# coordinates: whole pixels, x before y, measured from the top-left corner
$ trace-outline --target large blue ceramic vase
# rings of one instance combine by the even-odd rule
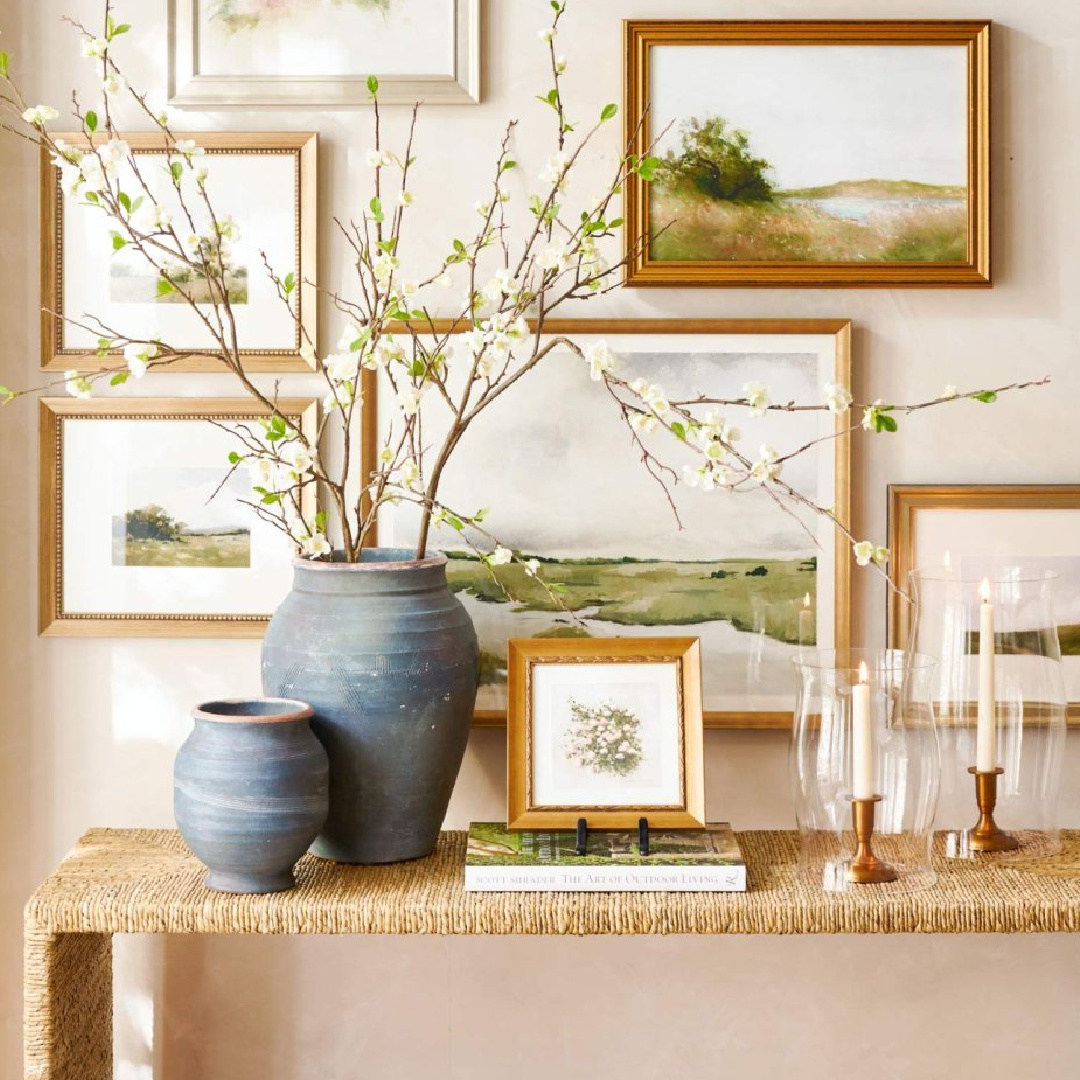
[[[359,563],[297,561],[292,591],[274,614],[264,640],[262,666],[265,693],[300,698],[315,707],[311,727],[327,751],[330,763],[330,811],[325,827],[311,849],[316,855],[347,863],[388,863],[426,856],[434,848],[465,751],[477,689],[478,653],[476,634],[468,614],[446,584],[446,557],[440,554],[416,560],[408,550],[367,549]]]

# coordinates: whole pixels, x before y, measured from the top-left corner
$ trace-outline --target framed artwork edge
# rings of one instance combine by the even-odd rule
[[[582,334],[817,334],[834,336],[836,381],[850,387],[852,368],[852,321],[844,318],[738,318],[734,319],[618,318],[545,320],[542,333],[567,335]],[[704,727],[711,730],[791,731],[793,719],[792,711],[704,711]],[[851,562],[843,545],[836,544],[834,599],[835,615],[835,648],[847,648],[851,642]],[[361,408],[361,474],[366,477],[375,465],[378,452],[377,412],[378,392],[376,373],[366,369],[362,374],[363,400]],[[851,439],[841,414],[835,420],[834,466],[836,482],[836,507],[838,520],[848,527],[851,522]],[[508,722],[505,710],[476,710],[473,725],[482,728],[504,728]],[[449,319],[423,324],[425,332],[440,334],[469,331],[471,322]],[[395,333],[407,332],[407,323],[389,327]],[[372,547],[378,544],[377,522],[372,534]],[[536,330],[535,320],[529,320],[530,329]]]
[[[510,689],[507,744],[507,817],[509,829],[571,828],[584,816],[590,828],[632,828],[644,815],[652,828],[702,828],[705,824],[705,804],[700,643],[698,638],[672,635],[646,638],[544,639],[511,639],[508,643],[508,680]],[[542,809],[529,806],[528,794],[532,754],[532,742],[527,682],[528,665],[563,656],[606,658],[614,654],[626,659],[639,656],[642,661],[678,660],[681,677],[681,764],[684,794],[682,809],[638,807],[602,809],[583,807]]]
[[[38,635],[44,637],[189,638],[260,639],[263,635],[270,616],[252,615],[64,614],[61,609],[63,541],[62,530],[62,472],[61,423],[64,418],[130,419],[140,417],[163,420],[234,416],[256,418],[269,413],[250,399],[202,398],[100,398],[87,401],[68,398],[39,398]],[[318,398],[282,398],[277,404],[282,415],[299,417],[301,428],[309,438],[314,437],[318,423]],[[316,508],[314,494],[308,491],[303,499],[304,516],[312,516]]]
[[[288,106],[304,109],[354,109],[370,107],[371,99],[364,76],[204,76],[197,71],[198,0],[168,0],[168,103],[174,107],[196,109],[265,109]],[[385,75],[379,74],[379,105],[469,105],[482,103],[482,77],[483,9],[480,0],[454,0],[454,75]]]
[[[636,172],[627,179],[623,202],[624,287],[637,288],[709,287],[940,288],[991,288],[990,204],[991,196],[990,143],[991,134],[990,51],[992,20],[872,20],[623,20],[623,97],[624,139],[629,152],[642,157],[650,146],[646,109],[649,98],[649,48],[654,44],[690,46],[715,43],[719,39],[741,44],[858,44],[893,43],[915,45],[951,43],[968,45],[968,260],[964,263],[925,262],[829,263],[750,261],[662,261],[650,259],[648,235],[648,184]],[[639,250],[635,240],[646,237]]]
[[[892,576],[898,586],[906,585],[909,572],[917,567],[917,554],[914,549],[914,520],[918,510],[1066,509],[1080,511],[1080,484],[894,484],[887,487],[887,539],[892,558]],[[886,618],[886,647],[907,649],[910,632],[911,605],[890,587],[887,591]],[[1069,702],[1067,708],[1067,721],[1070,728],[1080,727],[1080,702]]]
[[[296,207],[297,249],[300,265],[297,269],[301,308],[301,325],[306,336],[318,347],[318,131],[276,132],[185,131],[175,133],[211,151],[259,152],[296,151],[299,165]],[[97,371],[124,368],[122,351],[112,351],[101,357],[82,349],[62,349],[63,297],[63,203],[58,169],[51,161],[48,149],[43,146],[39,154],[41,303],[41,371]],[[239,350],[246,373],[313,373],[316,369],[299,355],[299,345],[293,351]],[[191,356],[159,369],[165,373],[228,373],[228,369],[213,354]],[[164,150],[169,142],[162,132],[130,132],[122,135],[133,151]],[[81,132],[59,132],[52,135],[78,148],[106,140],[105,134],[87,137]]]

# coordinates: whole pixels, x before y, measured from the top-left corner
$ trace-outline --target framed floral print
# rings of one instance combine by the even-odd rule
[[[233,237],[228,289],[242,360],[247,372],[313,371],[301,351],[304,334],[317,341],[317,133],[184,133],[193,159],[206,174],[205,191],[219,219],[230,219]],[[198,352],[216,345],[199,304],[208,287],[205,281],[178,264],[175,289],[161,290],[160,275],[147,258],[130,244],[117,245],[111,218],[82,194],[66,191],[61,170],[43,150],[41,161],[42,207],[42,367],[51,370],[93,370],[125,363],[120,352],[98,356],[99,342],[110,330],[137,340],[161,340],[192,355],[161,368],[166,371],[225,371],[221,362]],[[181,199],[171,171],[178,155],[161,132],[125,136],[139,170],[125,161],[119,166],[121,185],[134,208],[158,206],[182,244],[190,233],[210,232],[209,210],[196,199]],[[297,285],[287,307],[266,266],[282,279],[292,272]],[[81,133],[55,136],[78,149],[90,145]]]
[[[229,453],[239,447],[238,436],[259,437],[268,412],[249,399],[156,399],[131,397],[93,400],[42,399],[40,416],[41,466],[39,628],[47,636],[261,637],[268,619],[291,587],[295,542],[257,511],[256,478],[229,463]],[[317,404],[309,399],[279,400],[278,411],[312,440],[316,434]],[[315,515],[314,491],[309,485],[300,494],[299,513],[310,523]]]
[[[378,77],[380,104],[470,104],[480,102],[481,0],[266,0],[170,0],[170,104],[196,109],[289,106],[302,109],[369,106],[368,76]]]
[[[441,476],[440,497],[450,506],[485,508],[484,528],[522,556],[522,561],[490,569],[448,523],[433,530],[430,547],[447,551],[449,584],[471,615],[481,643],[481,677],[476,718],[479,723],[502,724],[508,707],[508,639],[621,639],[691,634],[700,640],[706,726],[762,728],[790,726],[794,702],[793,659],[802,647],[841,648],[849,644],[849,557],[830,519],[805,511],[790,516],[761,488],[734,495],[675,485],[674,510],[636,452],[619,410],[577,357],[561,348],[507,393],[505,402],[475,422]],[[548,320],[543,333],[570,337],[583,349],[605,341],[628,378],[640,377],[663,386],[674,399],[692,398],[705,388],[721,397],[737,396],[748,381],[767,379],[774,400],[819,400],[824,383],[850,384],[849,324],[842,320],[626,320]],[[784,475],[799,491],[848,521],[850,448],[845,417],[824,411],[738,416],[738,425],[748,446],[773,445],[781,454],[819,439],[810,452],[787,464]],[[373,469],[396,408],[392,389],[372,377],[364,388],[365,476]],[[418,539],[416,507],[403,502],[379,513],[378,545],[407,548]],[[424,418],[426,437],[437,438],[438,410]],[[536,559],[536,579],[521,562]]]
[[[986,286],[990,285],[989,188],[990,23],[984,20],[632,21],[625,22],[627,139],[642,165],[626,189],[627,283],[634,286]]]
[[[624,828],[635,826],[643,815],[657,828],[699,828],[705,825],[702,736],[700,650],[696,638],[664,638],[513,641],[509,642],[510,708],[508,739],[508,828],[572,828],[582,816],[592,828]]]

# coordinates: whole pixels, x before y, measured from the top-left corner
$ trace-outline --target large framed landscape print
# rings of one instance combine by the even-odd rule
[[[1054,575],[1052,601],[1062,656],[1070,724],[1080,724],[1080,485],[897,485],[889,488],[889,535],[893,576],[898,585],[907,590],[911,570],[950,570],[965,579],[993,578],[1009,573]],[[914,606],[903,597],[889,591],[888,637],[891,647],[908,648]]]
[[[990,284],[989,192],[989,21],[667,21],[626,21],[626,138],[645,167],[626,187],[627,283],[636,286],[985,286]]]
[[[264,106],[314,108],[367,106],[372,102],[366,79],[377,76],[381,104],[471,104],[480,101],[480,0],[170,0],[170,104],[197,109]]]
[[[312,366],[301,354],[304,330],[312,342],[317,341],[317,134],[310,132],[225,133],[183,133],[182,139],[193,141],[200,170],[205,169],[205,193],[218,222],[231,219],[234,234],[227,286],[242,363],[248,372],[312,371]],[[103,362],[97,351],[102,337],[163,341],[176,350],[191,354],[168,364],[167,371],[225,371],[220,361],[199,351],[215,349],[208,282],[190,269],[161,260],[176,288],[160,289],[161,274],[133,244],[114,244],[115,220],[81,195],[64,191],[61,172],[43,149],[41,160],[42,211],[42,367],[52,370],[93,370],[124,363],[122,352],[111,353]],[[139,169],[121,163],[120,182],[136,213],[156,203],[182,244],[190,234],[211,233],[210,210],[186,189],[182,200],[170,170],[179,157],[162,132],[125,135]],[[292,273],[297,283],[289,311],[266,267],[281,279]],[[87,147],[88,139],[79,133],[54,136],[75,147]]]
[[[848,551],[828,519],[805,511],[791,517],[760,487],[743,492],[703,491],[677,482],[671,493],[679,518],[647,469],[605,384],[591,381],[587,365],[564,347],[559,348],[506,393],[506,401],[476,420],[443,473],[440,497],[448,506],[487,510],[483,527],[525,558],[536,558],[538,579],[557,590],[553,597],[519,563],[488,568],[449,525],[434,530],[431,547],[447,551],[449,583],[475,622],[483,654],[477,720],[502,723],[507,709],[507,641],[513,639],[690,636],[700,638],[705,718],[711,726],[783,727],[790,723],[794,697],[793,657],[806,647],[844,647],[848,642]],[[841,320],[572,320],[545,323],[544,334],[568,337],[583,348],[603,340],[619,357],[621,376],[646,378],[678,401],[703,392],[738,399],[748,381],[767,383],[775,401],[821,401],[825,382],[849,383],[849,324]],[[845,521],[848,515],[849,441],[845,417],[818,411],[751,416],[746,408],[725,411],[751,453],[768,443],[784,454],[818,438],[824,440],[785,466],[784,479]],[[384,547],[408,547],[417,541],[416,507],[401,503],[380,514],[378,543]],[[394,414],[394,396],[382,385],[370,386],[364,405],[369,434],[386,432]],[[425,436],[437,442],[440,407],[437,401],[424,411]],[[675,439],[655,431],[656,449],[678,464]],[[367,462],[373,468],[380,439],[365,439]]]
[[[291,588],[295,543],[256,510],[255,479],[246,466],[230,467],[229,453],[245,450],[236,432],[246,434],[248,448],[262,433],[261,420],[269,414],[252,400],[113,398],[91,400],[42,399],[40,412],[41,466],[39,627],[46,636],[262,637],[268,619]],[[310,439],[316,437],[317,405],[313,399],[282,399],[277,409]],[[310,523],[317,510],[312,486],[301,493],[299,512]]]

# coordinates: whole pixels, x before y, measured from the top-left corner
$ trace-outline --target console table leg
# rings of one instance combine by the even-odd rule
[[[78,933],[55,934],[27,924],[24,936],[24,1072],[26,1080],[113,1080],[112,1022],[112,937],[106,934]]]

